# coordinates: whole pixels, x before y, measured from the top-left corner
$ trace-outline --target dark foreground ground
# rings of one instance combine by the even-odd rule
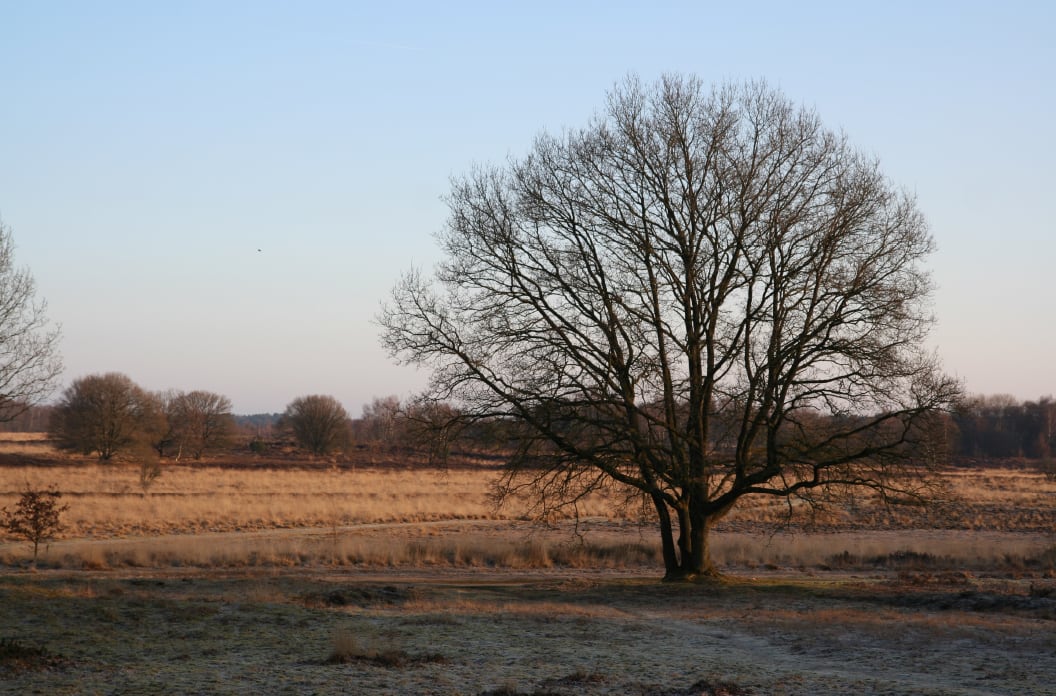
[[[358,572],[346,569],[256,569],[232,571],[175,568],[160,570],[67,571],[0,570],[0,694],[637,694],[653,696],[719,694],[1056,694],[1056,593],[1052,579],[980,578],[961,573],[778,573],[733,577],[720,584],[692,586],[659,583],[651,571],[512,571],[455,569]]]

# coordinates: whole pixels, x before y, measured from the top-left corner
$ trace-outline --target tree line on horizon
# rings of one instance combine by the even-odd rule
[[[247,444],[252,446],[280,433],[288,434],[301,446],[314,454],[323,454],[346,447],[349,442],[349,418],[344,408],[334,397],[322,395],[303,396],[292,400],[283,414],[257,414],[245,417],[234,416],[229,397],[206,390],[183,391],[179,390],[147,391],[122,372],[86,375],[74,380],[53,405],[30,405],[17,416],[0,424],[3,431],[46,432],[59,449],[84,455],[96,455],[100,461],[128,459],[142,462],[152,458],[179,461],[184,458],[199,460],[208,453],[216,453]]]
[[[30,406],[13,419],[0,423],[0,432],[46,432],[64,449],[109,460],[120,454],[140,459],[147,451],[169,460],[200,459],[205,455],[241,449],[262,453],[273,443],[291,444],[314,456],[348,452],[352,448],[370,446],[424,451],[434,460],[444,459],[454,448],[473,452],[515,450],[516,434],[499,420],[491,424],[461,422],[457,407],[443,403],[423,404],[395,396],[377,397],[363,407],[360,417],[352,417],[334,396],[310,395],[295,398],[282,413],[233,414],[228,397],[205,390],[148,392],[120,372],[85,376],[73,382],[56,404]],[[1049,460],[1056,454],[1056,399],[1049,395],[1023,402],[1008,394],[969,394],[960,399],[949,413],[939,414],[945,433],[946,455],[954,462],[968,460]]]

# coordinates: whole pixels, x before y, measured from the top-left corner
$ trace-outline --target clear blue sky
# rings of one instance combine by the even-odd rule
[[[1056,149],[1056,2],[717,3],[705,2],[422,2],[0,2],[0,216],[14,232],[19,263],[29,267],[64,334],[65,380],[102,371],[122,371],[148,389],[206,389],[228,395],[239,413],[278,411],[299,394],[332,393],[355,415],[374,396],[405,395],[424,384],[425,374],[393,365],[378,345],[373,316],[402,271],[438,259],[433,236],[444,225],[450,175],[524,151],[538,132],[580,126],[602,105],[606,91],[631,71],[650,81],[663,72],[695,73],[708,82],[764,78],[847,133],[854,144],[881,159],[886,174],[917,194],[940,249],[932,259],[938,324],[931,339],[948,369],[976,393],[1010,393],[1024,400],[1056,392],[1056,308],[1054,304]]]

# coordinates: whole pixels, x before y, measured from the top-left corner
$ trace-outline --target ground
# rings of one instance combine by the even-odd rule
[[[62,535],[46,547],[34,569],[24,540],[0,540],[0,694],[465,694],[469,695],[628,694],[643,696],[769,694],[1056,694],[1056,483],[1036,472],[1004,469],[952,470],[946,475],[951,491],[940,511],[909,505],[889,509],[868,505],[782,528],[782,506],[745,505],[714,534],[712,549],[723,579],[700,584],[663,583],[655,528],[602,499],[587,501],[584,518],[541,530],[514,509],[496,510],[487,503],[489,467],[438,471],[386,465],[228,466],[214,462],[168,468],[148,491],[139,485],[137,468],[56,459],[45,442],[19,443],[0,469],[0,506],[9,506],[26,485],[57,485],[71,506]]]
[[[597,570],[461,568],[144,568],[100,571],[10,570],[0,577],[0,625],[8,637],[7,654],[0,647],[0,692],[63,694],[644,694],[1056,694],[1056,581],[1046,578],[979,577],[965,572],[897,571],[858,572],[778,569],[729,574],[724,581],[698,585],[662,583],[651,568]]]

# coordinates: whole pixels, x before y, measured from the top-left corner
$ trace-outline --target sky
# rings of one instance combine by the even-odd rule
[[[52,320],[62,326],[63,384],[95,372],[122,371],[146,389],[210,390],[230,397],[236,413],[278,412],[301,394],[333,394],[354,417],[373,397],[410,394],[426,385],[427,372],[395,364],[379,345],[375,316],[401,274],[415,266],[427,270],[440,259],[435,236],[445,225],[450,177],[524,153],[538,133],[581,127],[603,107],[606,93],[631,72],[650,82],[665,73],[695,74],[708,83],[764,79],[847,135],[854,146],[878,158],[887,177],[916,195],[938,247],[931,259],[936,325],[928,342],[969,392],[1031,398],[1056,393],[1056,319],[1052,275],[1056,261],[1056,40],[1056,3],[1038,2],[537,2],[84,2],[0,0],[0,218],[14,235],[17,264],[30,268]]]

